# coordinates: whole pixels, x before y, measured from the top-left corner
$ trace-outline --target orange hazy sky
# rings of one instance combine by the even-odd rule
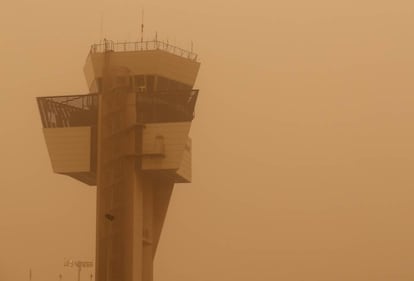
[[[414,51],[414,2],[410,0],[286,1],[198,1],[182,0],[171,1],[95,0],[87,1],[17,0],[2,3],[0,15],[0,281],[28,281],[28,270],[32,267],[34,281],[54,281],[61,272],[64,280],[76,280],[75,269],[62,268],[64,257],[92,259],[94,255],[95,225],[95,190],[68,177],[53,174],[43,137],[35,96],[88,93],[82,70],[90,45],[104,37],[116,40],[136,40],[139,36],[141,7],[145,7],[145,39],[153,39],[157,30],[158,38],[189,49],[192,41],[202,63],[196,86],[201,90],[191,133],[193,140],[193,183],[176,185],[155,262],[156,281],[240,281],[263,280],[305,281],[414,281]],[[82,280],[89,280],[90,270],[82,272]]]

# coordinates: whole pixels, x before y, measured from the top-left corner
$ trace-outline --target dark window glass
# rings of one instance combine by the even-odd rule
[[[145,92],[145,76],[143,75],[139,75],[135,76],[135,81],[134,85],[135,87],[135,91],[140,92]]]
[[[103,91],[102,90],[102,80],[101,78],[97,78],[96,80],[97,92]]]
[[[166,78],[159,76],[157,78],[157,91],[168,91],[169,87],[169,80]]]
[[[151,93],[152,92],[154,91],[154,76],[150,75],[148,76],[146,76],[146,84],[147,92]]]

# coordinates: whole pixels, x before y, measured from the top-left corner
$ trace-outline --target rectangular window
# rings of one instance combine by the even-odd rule
[[[145,92],[145,87],[146,89],[145,82],[145,76],[143,75],[137,75],[136,77],[135,75],[135,80],[134,87],[136,92]]]
[[[154,90],[154,76],[150,75],[146,76],[146,89],[148,93],[152,93]]]

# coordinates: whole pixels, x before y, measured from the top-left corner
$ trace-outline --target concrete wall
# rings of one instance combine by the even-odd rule
[[[91,169],[91,127],[67,127],[65,128],[44,128],[43,131],[54,173],[68,173],[89,172]]]
[[[176,181],[177,182],[183,183],[187,183],[191,182],[192,176],[191,164],[192,164],[191,160],[192,154],[192,149],[191,147],[192,143],[190,138],[188,138],[179,168],[176,173],[177,174]]]
[[[143,130],[142,165],[142,170],[169,170],[173,169],[176,170],[180,168],[187,143],[191,122],[181,122],[177,123],[162,123],[146,124]],[[160,138],[161,137],[163,141],[163,151],[164,155],[157,155],[158,152],[159,154]]]

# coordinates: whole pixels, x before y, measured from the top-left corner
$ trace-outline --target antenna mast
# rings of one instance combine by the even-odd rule
[[[143,42],[144,30],[144,9],[142,9],[142,15],[141,30],[141,43]]]
[[[102,45],[102,42],[104,38],[104,0],[102,0],[101,6],[100,21],[100,28],[99,41]]]
[[[103,38],[103,11],[101,12],[100,27],[100,31],[99,42],[102,42]]]

